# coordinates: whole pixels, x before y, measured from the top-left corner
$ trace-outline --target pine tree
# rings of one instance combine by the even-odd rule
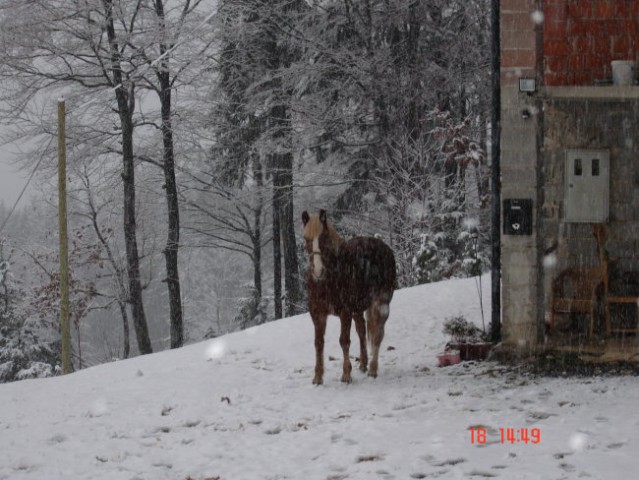
[[[486,1],[456,2],[433,0],[417,2],[371,0],[363,2],[331,1],[316,2],[303,28],[297,28],[297,35],[304,34],[305,56],[299,67],[303,80],[298,82],[300,120],[306,127],[309,137],[316,131],[314,149],[318,163],[336,158],[351,183],[335,201],[334,208],[343,216],[367,214],[371,229],[384,231],[397,254],[400,283],[407,285],[430,278],[459,273],[465,247],[464,218],[477,216],[484,193],[476,191],[469,202],[468,191],[485,187],[485,156],[478,139],[485,126],[476,119],[486,118],[485,106],[487,65],[487,50],[473,49],[475,39],[484,37],[481,6]],[[436,245],[441,257],[433,274],[422,274],[426,265],[432,265],[427,252]],[[472,166],[476,183],[471,184],[466,174]],[[422,257],[421,274],[415,272],[418,257]]]
[[[52,329],[37,319],[28,317],[25,313],[22,303],[25,297],[25,292],[18,283],[13,273],[11,260],[13,252],[5,240],[0,239],[0,383],[29,378],[50,376],[54,374],[56,361],[59,356],[59,343],[56,335],[52,335]]]
[[[256,175],[256,167],[264,166],[266,176],[272,184],[271,204],[274,282],[274,305],[276,318],[283,316],[281,286],[281,264],[285,265],[283,279],[286,292],[286,314],[291,315],[302,310],[302,294],[297,255],[293,193],[293,135],[291,105],[293,91],[283,79],[283,74],[299,54],[282,29],[283,19],[288,19],[306,6],[304,2],[248,0],[226,0],[219,5],[218,22],[222,44],[219,62],[219,78],[215,111],[222,121],[215,127],[217,143],[214,152],[214,162],[220,166],[221,178],[241,185],[250,174]]]

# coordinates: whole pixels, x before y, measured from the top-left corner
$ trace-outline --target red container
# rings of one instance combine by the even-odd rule
[[[486,359],[493,346],[493,343],[450,343],[447,348],[458,350],[462,361],[474,360],[478,361]]]
[[[461,362],[460,350],[447,350],[442,353],[437,355],[439,367],[457,364]]]

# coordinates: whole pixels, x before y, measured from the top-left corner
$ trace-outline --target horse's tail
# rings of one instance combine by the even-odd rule
[[[372,335],[373,335],[372,328],[371,316],[372,314],[372,306],[366,310],[364,314],[366,322],[367,332],[367,339],[369,343],[371,343]]]

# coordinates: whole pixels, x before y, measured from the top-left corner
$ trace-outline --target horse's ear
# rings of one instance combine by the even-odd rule
[[[324,209],[320,209],[319,214],[319,218],[321,222],[321,223],[325,225],[327,221],[326,211]]]
[[[307,211],[303,211],[302,216],[303,225],[306,226],[306,225],[310,219],[309,215]]]

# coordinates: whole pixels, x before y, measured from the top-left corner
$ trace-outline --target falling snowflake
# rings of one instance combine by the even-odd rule
[[[570,448],[575,452],[583,451],[586,447],[588,438],[586,434],[579,432],[572,434],[569,441]]]
[[[539,10],[534,10],[536,11],[532,12],[531,17],[532,20],[535,24],[540,25],[542,24],[544,20],[544,16],[543,12]]]
[[[219,359],[224,356],[226,348],[225,342],[219,340],[215,340],[217,341],[212,342],[208,348],[207,347],[206,356],[207,360]]]

